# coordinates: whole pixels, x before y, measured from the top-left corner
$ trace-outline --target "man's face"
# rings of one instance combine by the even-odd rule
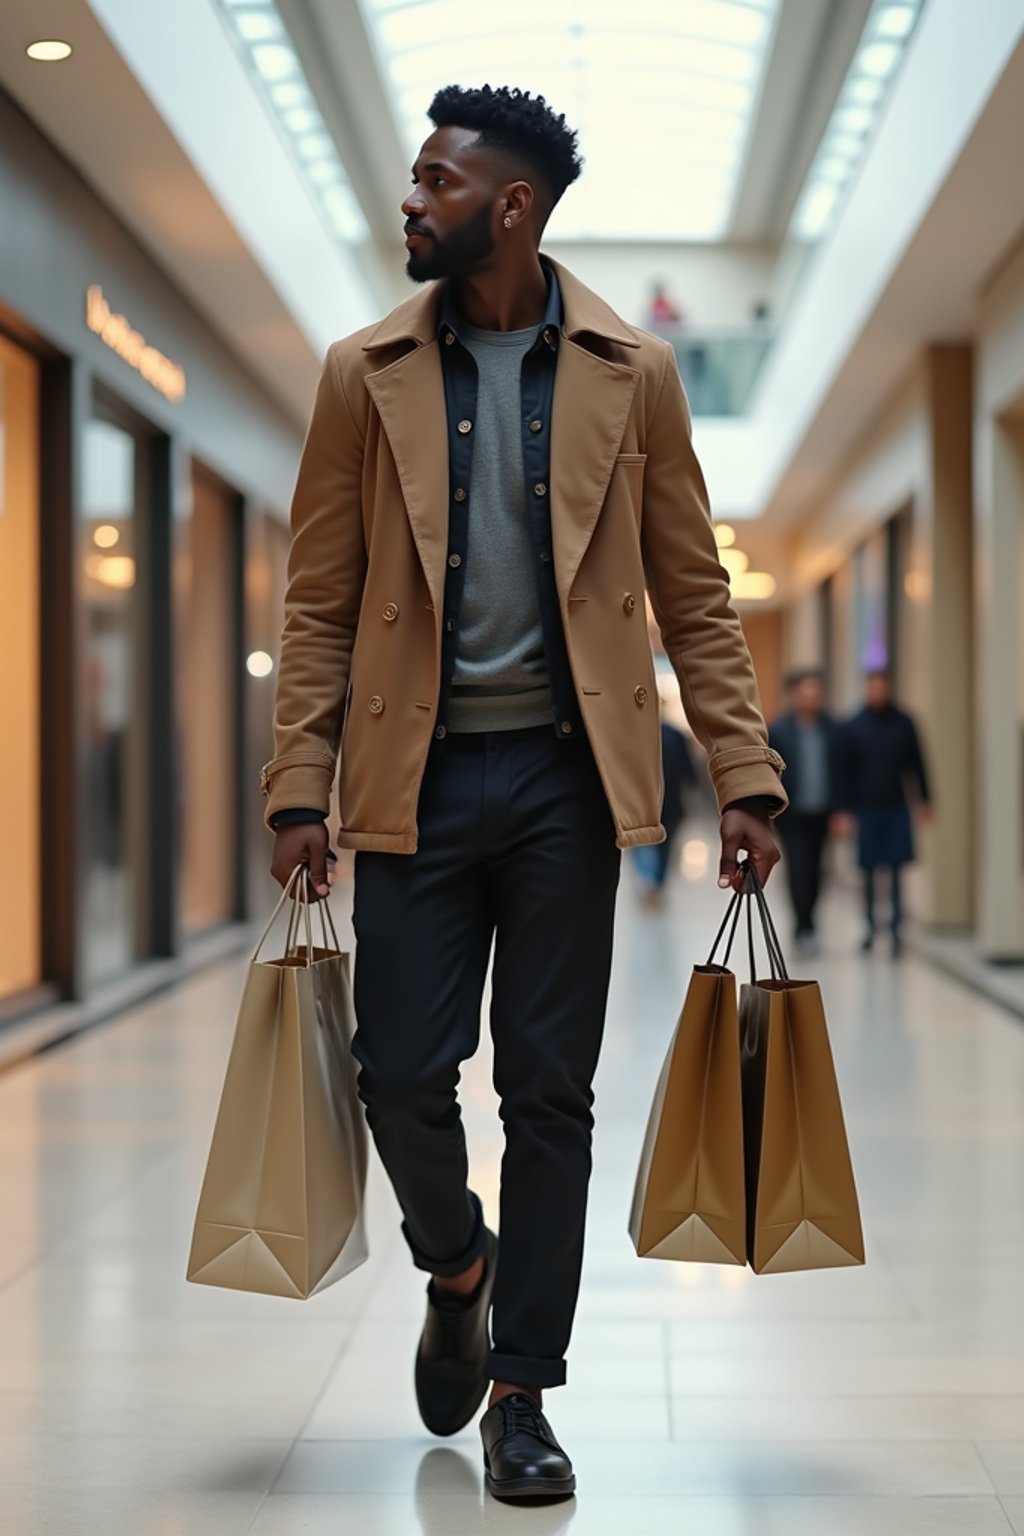
[[[809,715],[817,715],[822,712],[824,705],[824,690],[821,680],[816,677],[805,677],[797,684],[794,690],[794,703],[798,712]]]
[[[452,127],[437,129],[424,143],[413,169],[414,188],[402,204],[408,252],[407,273],[416,283],[447,277],[464,278],[484,269],[494,253],[499,212],[499,188],[496,181],[494,151],[478,147],[476,131]]]
[[[866,688],[866,698],[869,707],[873,709],[881,709],[886,707],[890,701],[891,693],[889,681],[887,677],[879,675],[868,678]]]

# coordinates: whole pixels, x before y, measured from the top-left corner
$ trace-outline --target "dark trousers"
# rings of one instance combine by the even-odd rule
[[[495,1079],[506,1137],[501,1173],[500,1256],[493,1300],[492,1379],[537,1386],[561,1385],[581,1272],[587,1187],[591,1168],[592,1087],[605,1018],[619,862],[610,812],[586,741],[561,742],[547,729],[449,737],[431,750],[419,804],[419,849],[413,856],[359,852],[355,872],[357,1058],[369,1125],[403,1211],[405,1234],[418,1267],[435,1274],[459,1274],[483,1251],[481,1204],[468,1189],[466,1144],[456,1092],[460,1066],[478,1047],[482,992],[494,942],[491,1017]]]
[[[891,898],[890,921],[893,933],[897,934],[901,931],[903,916],[902,887],[901,871],[900,867],[892,867],[890,871],[890,894]],[[863,870],[865,913],[868,932],[873,934],[876,928],[875,907],[875,868]]]
[[[795,915],[797,934],[812,934],[815,930],[815,911],[820,894],[824,853],[828,835],[829,813],[804,813],[788,810],[777,823],[784,849],[789,892]]]

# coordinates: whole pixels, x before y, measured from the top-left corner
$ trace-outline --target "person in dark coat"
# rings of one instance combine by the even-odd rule
[[[792,708],[770,727],[769,742],[787,763],[784,779],[791,804],[778,823],[795,922],[795,944],[803,954],[813,954],[817,949],[815,913],[821,889],[823,863],[832,815],[838,807],[838,760],[840,733],[838,725],[825,710],[824,676],[819,670],[809,668],[792,674],[787,683]]]
[[[930,812],[930,790],[923,753],[914,720],[893,704],[889,674],[875,670],[866,676],[866,706],[844,726],[841,737],[841,796],[844,809],[856,818],[858,838],[858,861],[864,876],[866,932],[862,947],[866,953],[872,948],[876,934],[875,905],[875,873],[880,867],[891,872],[891,929],[894,956],[900,953],[903,909],[900,871],[915,858],[911,804]]]
[[[660,906],[671,863],[672,853],[685,818],[685,799],[687,791],[698,785],[698,779],[685,734],[662,716],[661,731],[664,790],[661,819],[666,831],[666,839],[663,843],[639,847],[633,850],[635,864],[645,903],[652,907]]]

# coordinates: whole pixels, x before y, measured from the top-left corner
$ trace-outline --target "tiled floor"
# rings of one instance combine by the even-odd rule
[[[828,908],[823,980],[864,1208],[870,1261],[865,1270],[757,1278],[745,1271],[638,1262],[625,1235],[625,1218],[647,1104],[692,962],[705,951],[721,901],[711,882],[679,883],[668,912],[641,915],[625,879],[608,1036],[599,1082],[596,1164],[585,1278],[568,1388],[549,1397],[549,1413],[576,1461],[581,1491],[574,1505],[527,1510],[502,1508],[483,1497],[475,1425],[449,1443],[433,1442],[417,1421],[409,1378],[423,1295],[397,1232],[393,1199],[376,1169],[370,1192],[372,1262],[308,1305],[187,1286],[183,1274],[192,1219],[242,971],[232,964],[0,1079],[0,1527],[15,1536],[455,1536],[495,1530],[672,1536],[997,1536],[1024,1528],[1024,1026],[918,960],[861,959],[843,901]],[[499,1143],[485,1051],[464,1079],[475,1180],[493,1216]]]

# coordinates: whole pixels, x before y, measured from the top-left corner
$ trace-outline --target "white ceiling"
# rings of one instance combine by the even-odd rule
[[[481,4],[479,0],[362,0],[363,10],[387,80],[398,126],[411,162],[431,128],[425,111],[439,85],[518,85],[544,97],[579,133],[587,172],[556,211],[549,230],[552,238],[714,241],[726,234],[761,85],[779,0],[636,0],[627,8],[618,0],[519,0],[514,4]]]

